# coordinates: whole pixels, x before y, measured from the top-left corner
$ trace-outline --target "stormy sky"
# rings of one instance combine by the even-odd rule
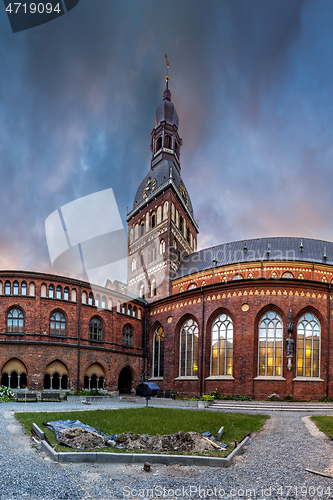
[[[267,236],[299,236],[333,241],[332,206],[333,183],[333,4],[331,0],[98,0],[81,0],[74,9],[58,19],[33,29],[13,34],[4,8],[0,13],[0,268],[52,272],[45,234],[45,220],[56,209],[76,199],[112,187],[125,227],[127,207],[131,208],[137,188],[150,167],[150,134],[154,124],[155,109],[160,104],[165,86],[165,52],[170,62],[170,91],[180,119],[179,132],[183,140],[181,155],[182,176],[192,200],[195,218],[199,220],[199,248],[229,241]]]

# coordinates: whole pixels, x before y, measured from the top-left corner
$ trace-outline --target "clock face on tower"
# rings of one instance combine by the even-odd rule
[[[148,180],[143,190],[143,198],[147,198],[155,188],[156,186],[156,180],[153,178],[152,178]]]
[[[184,186],[182,184],[179,189],[180,193],[180,194],[182,197],[186,205],[187,207],[188,205],[188,195],[186,190]]]

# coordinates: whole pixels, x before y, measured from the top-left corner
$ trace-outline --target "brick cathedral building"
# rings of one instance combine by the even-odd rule
[[[59,390],[100,387],[111,391],[130,392],[142,379],[155,381],[162,388],[189,395],[206,394],[216,389],[223,394],[241,394],[263,399],[275,392],[282,398],[288,394],[298,399],[318,399],[326,395],[333,398],[333,378],[330,374],[333,366],[331,284],[333,280],[333,246],[331,242],[300,238],[263,238],[224,244],[197,251],[198,226],[195,220],[191,199],[181,175],[179,121],[167,84],[162,103],[157,109],[151,143],[152,156],[150,169],[137,190],[132,209],[128,214],[128,285],[108,281],[105,287],[94,287],[94,295],[88,282],[43,273],[0,272],[0,355],[1,383],[15,388],[27,387],[32,390]]]

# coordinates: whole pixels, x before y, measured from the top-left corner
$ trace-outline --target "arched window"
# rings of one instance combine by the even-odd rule
[[[22,282],[21,287],[21,294],[22,296],[26,296],[27,294],[27,284],[26,282]]]
[[[145,288],[143,283],[141,283],[139,287],[139,297],[144,299],[145,297]]]
[[[212,376],[227,375],[232,375],[233,355],[233,324],[231,318],[225,314],[220,314],[215,320],[212,326],[211,339],[211,352],[210,375]]]
[[[99,307],[100,301],[100,296],[98,293],[95,298],[95,306],[98,307]]]
[[[289,279],[293,279],[293,277],[294,277],[292,273],[288,272],[286,272],[282,274],[282,278]]]
[[[171,205],[171,218],[174,223],[175,221],[175,206],[173,202]]]
[[[11,285],[9,281],[8,280],[5,284],[5,295],[10,295],[11,293]]]
[[[179,376],[197,376],[198,370],[198,326],[196,322],[192,319],[187,319],[184,323],[181,328],[180,335],[180,344],[179,367]]]
[[[140,224],[140,237],[144,235],[144,222],[143,220]]]
[[[51,315],[50,320],[50,335],[61,336],[65,336],[66,334],[66,321],[65,317],[63,313],[59,311],[56,311]]]
[[[258,376],[282,376],[282,354],[283,332],[282,320],[278,314],[273,311],[268,311],[261,319],[259,323],[259,337]]]
[[[19,283],[16,281],[14,281],[13,286],[13,295],[19,295]]]
[[[89,327],[89,337],[91,340],[95,340],[102,341],[103,337],[103,326],[102,321],[98,318],[95,317],[90,320]]]
[[[54,287],[51,283],[51,285],[49,285],[49,298],[54,298]]]
[[[182,216],[180,216],[179,221],[179,229],[181,234],[183,233],[184,225],[184,220]]]
[[[127,346],[133,346],[133,331],[131,325],[128,324],[124,326],[123,330],[122,341],[122,345]]]
[[[71,295],[71,301],[76,302],[76,297],[77,293],[75,287],[73,290],[72,288]]]
[[[64,292],[64,300],[67,300],[68,302],[69,298],[69,288],[67,287],[65,287]]]
[[[169,135],[165,135],[164,146],[166,148],[171,149],[172,145],[172,139]]]
[[[133,308],[133,317],[135,318],[137,315],[137,308],[135,305]]]
[[[101,306],[104,310],[106,307],[106,301],[107,303],[106,298],[105,296],[102,296],[102,299]]]
[[[130,317],[132,314],[132,308],[131,304],[128,304],[127,311],[127,313]]]
[[[35,284],[32,282],[30,282],[29,287],[29,295],[31,296],[35,296]]]
[[[130,243],[133,243],[133,237],[134,233],[133,228],[131,228],[130,233]]]
[[[162,239],[160,242],[160,255],[164,254],[165,252],[165,240]]]
[[[151,259],[150,261],[151,263],[155,261],[156,259],[156,245],[153,245],[151,249]]]
[[[16,333],[23,334],[24,332],[24,317],[22,311],[17,308],[14,308],[10,309],[7,315],[7,333]]]
[[[108,301],[108,309],[111,310],[112,310],[113,306],[113,302],[111,298],[109,298]]]
[[[122,305],[122,314],[126,314],[126,306],[124,302]]]
[[[132,271],[135,271],[136,269],[136,260],[134,257],[132,260]]]
[[[156,216],[154,212],[153,213],[151,217],[151,227],[154,228],[156,224]]]
[[[93,305],[93,293],[91,292],[90,291],[88,299],[88,303],[89,305]]]
[[[161,223],[162,219],[162,208],[160,205],[157,209],[156,218],[156,224],[159,225]]]
[[[121,311],[121,305],[120,301],[117,301],[117,312],[120,313]]]
[[[318,318],[311,313],[308,312],[301,317],[297,326],[297,377],[319,377],[320,371],[320,339],[321,333],[320,324]]]
[[[138,233],[139,227],[138,229],[138,224],[136,224],[134,228],[135,241],[136,240],[138,239]]]
[[[82,304],[86,304],[87,302],[87,294],[84,290],[82,293]]]
[[[163,220],[167,220],[168,218],[168,201],[166,201],[163,206]]]
[[[57,299],[61,299],[62,297],[62,291],[61,286],[57,286],[56,291],[56,297]]]
[[[162,147],[162,137],[159,137],[156,142],[156,152],[159,151]]]
[[[163,329],[160,325],[156,330],[154,335],[153,344],[153,377],[160,378],[158,377],[163,377],[164,369],[164,334]]]
[[[155,297],[156,295],[156,279],[154,278],[152,278],[151,283],[151,297]]]

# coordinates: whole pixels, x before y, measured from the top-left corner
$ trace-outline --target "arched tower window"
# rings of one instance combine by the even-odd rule
[[[198,326],[196,322],[192,319],[187,319],[183,324],[180,331],[180,344],[179,367],[179,376],[197,376],[198,372]]]
[[[212,326],[211,337],[211,366],[210,375],[212,376],[227,375],[232,375],[233,355],[233,324],[231,318],[225,314],[220,314],[215,320]]]
[[[16,281],[14,281],[13,286],[13,295],[19,295],[19,283]]]
[[[297,377],[319,377],[320,371],[320,342],[321,332],[319,320],[316,316],[308,312],[301,317],[297,326]]]
[[[164,334],[163,329],[160,325],[156,330],[154,334],[153,345],[153,377],[158,378],[163,377],[164,371]]]
[[[282,321],[279,315],[273,311],[268,311],[261,319],[259,323],[259,353],[258,376],[282,376],[282,353],[283,331]]]
[[[162,147],[162,138],[161,136],[157,139],[156,144],[156,152],[159,151]]]

